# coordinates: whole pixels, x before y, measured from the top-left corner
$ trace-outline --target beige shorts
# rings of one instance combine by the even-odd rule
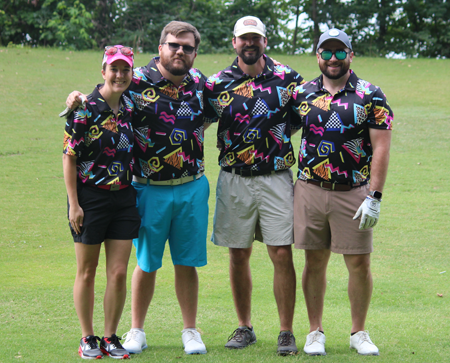
[[[296,248],[308,250],[329,249],[333,252],[341,254],[364,254],[373,252],[373,246],[372,239],[373,229],[359,230],[359,220],[352,220],[355,213],[368,194],[369,190],[369,184],[354,188],[349,191],[327,191],[301,180],[297,180],[294,189],[294,236]]]
[[[216,194],[216,201],[213,230],[211,239],[216,245],[234,248],[250,248],[255,239],[272,246],[280,246],[293,244],[293,180],[291,169],[284,171],[260,176],[244,177],[221,170],[218,178]]]

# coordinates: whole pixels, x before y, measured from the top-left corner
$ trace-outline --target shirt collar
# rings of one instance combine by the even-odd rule
[[[263,76],[270,77],[273,73],[275,67],[273,62],[271,58],[266,56],[264,53],[262,56],[263,57],[265,61],[265,65],[263,70],[261,74],[260,74],[253,78],[256,78]],[[239,66],[238,62],[238,58],[237,56],[231,66],[232,75],[234,79],[239,79],[245,77],[250,77],[249,75],[245,74]]]
[[[146,68],[148,74],[147,75],[151,80],[153,84],[157,84],[161,82],[166,83],[173,83],[169,80],[165,79],[158,69],[157,64],[160,60],[160,57],[154,57],[148,64],[145,68]],[[185,85],[189,83],[192,79],[190,72],[189,71],[181,83],[181,85]]]
[[[354,71],[350,69],[350,75],[343,89],[343,90],[350,91],[355,91],[358,79],[358,78],[354,72]],[[317,84],[317,91],[321,91],[324,90],[323,83],[323,74],[321,74],[318,79]]]
[[[103,84],[99,84],[93,89],[95,90],[91,93],[92,101],[95,102],[97,108],[99,113],[108,112],[112,113],[113,111],[100,93],[99,91]],[[120,98],[120,101],[119,112],[123,113],[123,108],[126,103],[124,102],[123,95],[124,97],[123,93]]]

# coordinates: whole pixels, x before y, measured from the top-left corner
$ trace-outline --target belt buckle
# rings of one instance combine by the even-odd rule
[[[319,186],[324,190],[330,191],[334,191],[335,187],[335,183],[329,182],[327,182],[321,181]],[[327,188],[322,185],[325,183],[329,183],[333,186],[331,188]]]
[[[110,191],[116,191],[120,189],[120,185],[118,184],[111,184],[110,187]]]

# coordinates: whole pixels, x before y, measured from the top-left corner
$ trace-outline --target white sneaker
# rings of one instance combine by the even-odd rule
[[[304,348],[304,352],[309,355],[313,356],[322,355],[326,355],[325,349],[325,345],[326,339],[324,334],[319,331],[319,327],[316,330],[308,334]]]
[[[146,333],[138,329],[130,328],[132,329],[121,337],[126,341],[121,345],[130,353],[137,354],[142,352],[142,350],[147,348],[148,346],[146,342]]]
[[[360,355],[379,355],[379,351],[377,347],[371,340],[369,336],[369,331],[359,331],[350,337],[350,349],[356,349]]]
[[[182,330],[182,340],[184,348],[186,354],[203,354],[207,353],[206,347],[202,341],[200,333],[194,328],[190,328]]]

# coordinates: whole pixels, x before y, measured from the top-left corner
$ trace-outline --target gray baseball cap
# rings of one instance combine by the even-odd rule
[[[325,32],[320,36],[319,41],[317,45],[317,49],[319,49],[324,42],[328,40],[337,40],[341,42],[348,48],[352,51],[352,46],[350,41],[349,38],[346,33],[338,29],[334,28],[330,29]]]

